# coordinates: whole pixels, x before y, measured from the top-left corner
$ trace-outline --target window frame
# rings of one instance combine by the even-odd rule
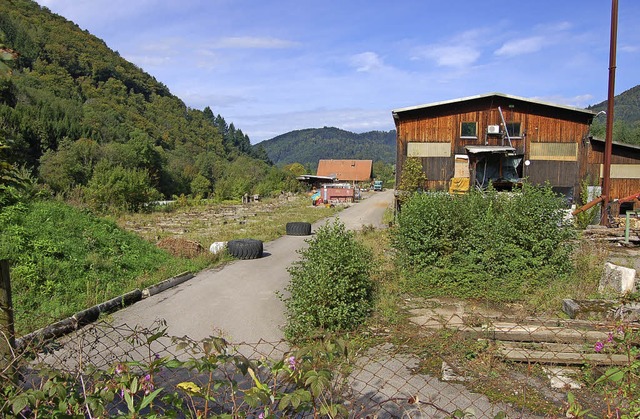
[[[508,134],[509,138],[522,138],[522,126],[521,122],[507,122],[505,125],[505,130]],[[512,134],[513,129],[510,130],[510,126],[512,128],[514,127],[517,126],[518,130],[517,134],[513,133]]]
[[[478,122],[476,121],[462,121],[460,124],[460,138],[463,139],[477,139],[478,137]],[[468,135],[464,135],[464,128],[465,124],[473,124],[474,128],[474,134],[476,134],[472,136]]]

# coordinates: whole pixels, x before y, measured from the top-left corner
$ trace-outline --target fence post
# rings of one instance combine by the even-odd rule
[[[11,290],[9,270],[9,262],[6,260],[0,260],[0,372],[4,371],[4,376],[14,378],[13,353],[13,349],[15,346],[15,338],[13,312],[13,308],[11,298]]]

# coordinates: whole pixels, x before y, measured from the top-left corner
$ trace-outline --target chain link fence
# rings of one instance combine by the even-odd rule
[[[127,409],[124,391],[131,393],[131,379],[136,378],[138,387],[133,392],[141,403],[153,388],[155,399],[140,412],[180,412],[177,417],[211,417],[226,414],[236,417],[304,417],[439,418],[460,417],[489,418],[571,417],[587,410],[595,417],[620,417],[614,414],[638,414],[638,372],[640,368],[638,323],[633,320],[618,319],[607,321],[537,318],[507,319],[490,313],[434,307],[410,309],[408,319],[401,332],[371,328],[361,333],[359,345],[320,341],[301,348],[292,348],[284,341],[275,342],[233,343],[214,337],[200,341],[167,336],[162,320],[147,328],[117,325],[102,321],[85,326],[65,336],[44,340],[32,335],[29,341],[20,341],[11,364],[1,373],[6,385],[14,381],[14,392],[3,392],[3,411],[8,412],[18,396],[45,387],[55,370],[69,382],[109,386],[126,374],[129,382],[118,381],[120,396],[107,403],[105,417]],[[163,399],[167,394],[175,396],[171,405]]]

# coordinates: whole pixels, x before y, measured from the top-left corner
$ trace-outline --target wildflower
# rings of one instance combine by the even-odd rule
[[[122,364],[117,364],[116,369],[115,367],[115,372],[118,376],[119,375],[126,371],[126,366]]]
[[[160,358],[160,355],[157,353],[154,354],[154,359],[157,360],[161,359]]]
[[[297,368],[297,361],[295,357],[293,356],[292,356],[288,358],[288,362],[290,369],[292,369],[294,372]]]
[[[608,343],[614,342],[612,341],[614,340],[613,333],[609,332],[607,340]]]
[[[264,419],[265,417],[264,412],[261,412],[258,417],[258,419]]]
[[[594,351],[597,352],[601,352],[604,348],[604,343],[599,341],[594,345]]]
[[[154,389],[154,385],[151,381],[151,376],[152,375],[148,374],[143,378],[141,385],[141,386],[144,390],[144,394],[147,395],[151,393]]]

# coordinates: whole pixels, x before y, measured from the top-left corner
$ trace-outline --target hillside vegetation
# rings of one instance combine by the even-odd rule
[[[315,172],[319,159],[361,159],[379,161],[389,165],[395,163],[395,152],[396,134],[395,130],[386,132],[382,131],[373,131],[359,134],[332,127],[325,127],[317,129],[307,129],[292,131],[259,143],[264,149],[270,160],[278,166],[284,166],[294,163],[300,163],[311,172]]]
[[[36,175],[54,193],[85,202],[97,209],[116,207],[129,210],[139,208],[139,203],[151,199],[183,194],[211,195],[220,200],[238,198],[245,193],[267,193],[286,189],[287,174],[273,167],[260,147],[252,147],[247,135],[207,107],[202,111],[189,108],[164,85],[108,48],[104,42],[63,18],[30,0],[3,0],[0,4],[0,46],[14,55],[10,77],[0,78],[0,139],[10,147],[6,155],[7,161]],[[125,184],[135,184],[136,188],[127,191]]]
[[[614,97],[614,119],[613,140],[620,142],[640,145],[640,84]],[[592,133],[596,138],[605,139],[606,117],[603,116],[595,118],[592,127]],[[596,112],[607,111],[607,100],[587,108]]]

